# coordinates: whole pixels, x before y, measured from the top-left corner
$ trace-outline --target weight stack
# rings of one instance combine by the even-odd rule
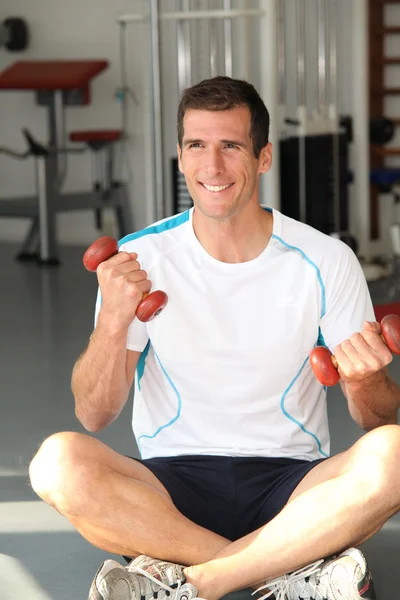
[[[185,178],[179,170],[178,165],[178,158],[171,158],[172,178],[172,196],[173,210],[174,214],[183,212],[192,207],[193,203],[188,190],[186,184]]]
[[[338,230],[338,225],[335,221],[334,204],[334,138],[330,133],[312,136],[306,136],[300,140],[305,142],[305,169],[306,223],[326,234],[330,234]],[[300,204],[299,137],[291,137],[280,140],[280,155],[281,213],[300,221]],[[349,159],[348,144],[348,136],[344,133],[338,134],[339,158],[339,167],[340,231],[348,231],[348,186],[351,180],[348,164]]]

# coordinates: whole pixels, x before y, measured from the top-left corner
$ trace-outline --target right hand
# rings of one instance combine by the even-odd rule
[[[129,253],[121,251],[107,260],[101,263],[97,268],[97,276],[102,298],[102,303],[100,311],[104,317],[112,320],[114,324],[121,328],[127,328],[134,319],[137,308],[143,298],[143,295],[149,293],[151,289],[151,283],[147,278],[147,273],[141,267],[136,253]]]

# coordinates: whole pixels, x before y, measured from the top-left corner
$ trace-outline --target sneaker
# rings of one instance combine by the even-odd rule
[[[88,600],[149,600],[155,598],[159,600],[191,600],[198,597],[196,588],[186,581],[182,566],[142,555],[131,561],[126,567],[111,559],[106,560],[100,567],[91,585]]]
[[[329,560],[320,560],[290,574],[268,581],[254,592],[254,594],[263,589],[268,589],[267,593],[257,600],[263,600],[274,596],[276,600],[377,600],[370,572],[365,557],[358,549],[352,548]]]

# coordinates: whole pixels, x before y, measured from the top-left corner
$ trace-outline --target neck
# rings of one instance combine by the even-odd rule
[[[256,209],[247,215],[240,214],[224,219],[214,219],[207,217],[195,208],[193,214],[193,227],[195,235],[201,244],[210,255],[217,260],[228,263],[237,263],[250,261],[258,257],[266,247],[272,234],[273,220],[272,214],[257,205]]]

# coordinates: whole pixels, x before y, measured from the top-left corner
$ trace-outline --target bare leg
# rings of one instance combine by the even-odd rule
[[[398,473],[400,458],[400,427],[393,425],[377,429],[361,438],[350,450],[315,467],[298,486],[285,508],[269,524],[233,543],[192,523],[176,511],[165,488],[143,465],[120,456],[93,438],[73,433],[59,434],[48,439],[32,463],[31,478],[34,490],[68,518],[89,541],[108,551],[134,556],[141,553],[192,566],[185,569],[188,581],[193,583],[199,591],[199,596],[214,600],[233,590],[249,587],[301,567],[315,560],[364,541],[380,529],[387,519],[400,510],[400,480]]]
[[[166,489],[150,470],[140,463],[118,454],[94,438],[79,433],[67,432],[54,435],[46,440],[31,463],[30,472],[32,487],[40,497],[63,514],[90,543],[108,552],[129,556],[143,554],[187,565],[206,562],[231,542],[224,538],[195,524],[180,513],[175,507]]]
[[[208,563],[185,568],[186,578],[198,588],[199,596],[212,600],[219,598],[231,591],[252,586],[290,572],[316,560],[338,552],[348,547],[358,545],[379,530],[390,517],[400,510],[400,426],[390,425],[375,430],[367,434],[348,451],[316,466],[302,481],[288,503],[274,519],[263,527],[224,548]]]

